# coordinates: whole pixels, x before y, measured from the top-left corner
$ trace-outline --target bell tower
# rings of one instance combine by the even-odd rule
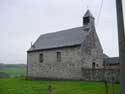
[[[86,31],[90,30],[94,25],[95,28],[95,19],[91,13],[90,10],[87,10],[87,11],[83,17],[83,26],[85,31],[88,30]]]

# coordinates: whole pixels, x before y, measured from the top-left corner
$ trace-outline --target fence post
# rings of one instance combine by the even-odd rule
[[[50,84],[48,87],[48,94],[52,94],[52,86]]]
[[[104,82],[105,84],[106,94],[108,94],[108,85],[106,79]]]
[[[112,94],[115,94],[114,82],[115,78],[114,80],[114,77],[112,77]]]

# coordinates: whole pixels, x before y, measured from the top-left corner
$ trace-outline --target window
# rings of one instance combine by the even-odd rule
[[[92,68],[95,69],[95,62],[92,63]]]
[[[61,52],[57,52],[57,62],[61,62]]]
[[[43,54],[40,54],[39,57],[39,61],[42,62],[43,62]]]
[[[89,17],[85,17],[83,18],[84,22],[83,20],[84,25],[87,25],[89,22]]]

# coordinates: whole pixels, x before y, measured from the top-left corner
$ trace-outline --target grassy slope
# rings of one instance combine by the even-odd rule
[[[26,71],[25,67],[3,67],[5,68],[0,68],[0,72],[4,72],[8,74],[12,77],[15,76],[25,75],[25,71]]]
[[[47,87],[50,83],[53,87],[53,93],[51,94],[103,94],[105,93],[104,88],[104,83],[100,82],[95,82],[79,81],[32,81],[26,80],[19,78],[12,78],[8,79],[0,79],[0,94],[48,94],[47,91]],[[117,93],[114,94],[118,94],[119,90],[119,84],[116,84],[115,87]],[[109,84],[109,88],[110,86],[111,87],[111,84]],[[111,92],[111,88],[110,88],[110,92]]]

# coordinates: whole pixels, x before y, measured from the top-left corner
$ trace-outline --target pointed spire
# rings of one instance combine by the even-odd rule
[[[94,17],[92,14],[89,9],[88,9],[84,16],[85,17],[89,17],[87,16],[91,17]]]

